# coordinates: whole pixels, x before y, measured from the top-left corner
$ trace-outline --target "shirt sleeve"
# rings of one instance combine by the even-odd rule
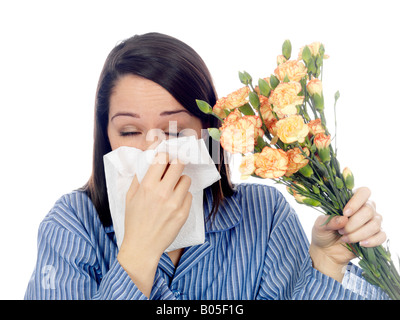
[[[271,231],[266,254],[261,282],[257,299],[328,300],[339,299],[387,299],[386,294],[380,289],[368,283],[365,279],[360,276],[360,270],[354,266],[347,268],[344,279],[343,284],[324,274],[313,268],[311,259],[308,252],[309,246],[308,240],[302,228],[297,215],[281,194],[277,191],[277,196],[275,210],[274,225]]]
[[[95,249],[88,240],[83,237],[79,232],[75,233],[54,221],[43,221],[39,228],[38,239],[38,255],[35,269],[29,282],[25,295],[25,300],[97,300],[146,300],[147,298],[136,286],[116,259],[112,262],[106,274],[101,273],[100,263],[97,258]],[[164,280],[157,271],[150,299],[174,299],[173,294],[168,288]]]

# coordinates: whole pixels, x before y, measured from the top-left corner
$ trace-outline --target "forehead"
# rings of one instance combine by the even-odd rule
[[[110,113],[122,111],[133,112],[140,114],[156,113],[159,114],[164,111],[168,111],[180,109],[185,109],[168,91],[153,81],[133,75],[125,75],[118,80],[110,97]]]

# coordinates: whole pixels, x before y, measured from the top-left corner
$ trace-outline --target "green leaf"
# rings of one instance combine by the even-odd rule
[[[319,54],[323,60],[325,53],[325,48],[323,44],[321,42],[319,49]]]
[[[307,63],[305,64],[310,64],[311,60],[312,62],[312,57],[310,49],[308,46],[306,46],[303,48],[302,55],[302,59]]]
[[[271,89],[267,81],[263,79],[260,78],[258,81],[258,85],[260,90],[260,92],[263,96],[268,97],[270,95]]]
[[[251,104],[254,108],[258,108],[258,107],[260,103],[258,96],[255,92],[250,92],[249,95],[249,100]]]
[[[265,141],[264,141],[263,137],[259,136],[257,136],[256,146],[260,149],[260,153],[262,150],[266,145]]]
[[[243,83],[244,85],[248,85],[252,83],[252,78],[249,73],[245,72],[247,71],[240,72],[239,70],[239,78],[242,84]]]
[[[244,114],[245,115],[253,115],[255,114],[254,111],[250,105],[251,104],[246,103],[246,104],[238,108],[240,112]]]
[[[217,141],[220,141],[220,139],[222,132],[217,128],[208,128],[209,135],[213,138],[211,139],[213,139]]]
[[[278,78],[274,75],[271,75],[270,80],[271,85],[272,89],[274,89],[278,86],[280,82]]]
[[[212,113],[212,107],[206,102],[202,100],[197,100],[196,98],[196,101],[197,105],[202,112],[206,114],[208,114]]]
[[[289,60],[291,56],[292,46],[290,40],[285,40],[282,46],[282,53],[284,57],[288,60]]]

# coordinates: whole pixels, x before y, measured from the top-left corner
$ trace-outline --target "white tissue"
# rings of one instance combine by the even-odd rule
[[[180,137],[175,139],[163,140],[155,149],[143,151],[139,149],[130,147],[121,147],[109,153],[104,156],[104,164],[106,181],[110,210],[117,241],[118,248],[120,248],[124,235],[125,209],[125,198],[134,176],[136,173],[139,183],[140,183],[145,175],[153,159],[158,152],[165,152],[169,154],[170,160],[178,159],[186,164],[182,174],[188,175],[191,179],[191,185],[188,191],[192,193],[192,203],[187,221],[183,226],[174,241],[166,250],[166,252],[203,243],[205,238],[203,204],[203,190],[220,179],[220,175],[216,169],[213,161],[209,155],[203,139],[197,139],[193,136],[188,137]]]

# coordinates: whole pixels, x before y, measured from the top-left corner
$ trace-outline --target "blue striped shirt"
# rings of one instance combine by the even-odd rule
[[[239,184],[234,195],[224,200],[214,220],[205,220],[206,235],[204,244],[186,248],[176,268],[166,253],[162,254],[156,273],[150,299],[329,299],[383,299],[388,298],[380,289],[367,283],[361,276],[362,270],[350,263],[342,284],[314,269],[308,251],[309,243],[296,214],[279,191],[273,187],[256,184]],[[60,198],[39,226],[37,263],[26,292],[25,299],[147,299],[132,281],[117,260],[118,249],[112,226],[104,228],[92,203],[84,192],[75,191]],[[204,200],[204,213],[207,218],[212,206],[212,192],[207,188]]]

